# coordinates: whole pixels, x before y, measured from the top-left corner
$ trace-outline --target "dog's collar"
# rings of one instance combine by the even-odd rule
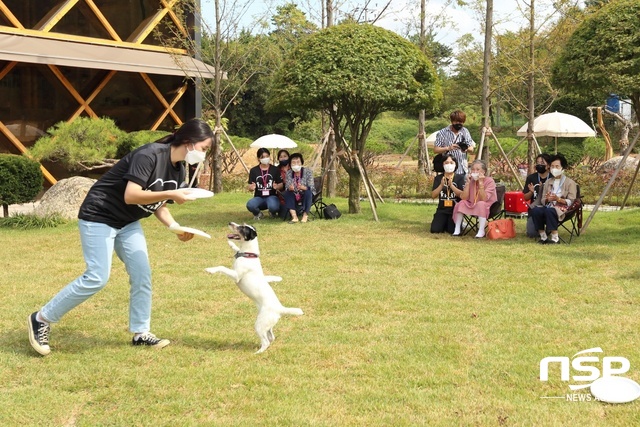
[[[258,258],[259,256],[259,255],[255,253],[243,252],[236,252],[234,256],[236,259],[241,257],[252,258]]]

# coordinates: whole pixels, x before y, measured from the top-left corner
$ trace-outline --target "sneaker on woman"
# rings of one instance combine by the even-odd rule
[[[148,332],[132,339],[132,345],[137,346],[150,346],[159,349],[163,348],[170,344],[170,341],[166,339],[161,339],[157,338],[154,334]]]
[[[37,321],[37,312],[33,312],[28,318],[28,325],[29,341],[32,347],[41,355],[45,356],[50,353],[49,340],[50,327],[48,323]]]

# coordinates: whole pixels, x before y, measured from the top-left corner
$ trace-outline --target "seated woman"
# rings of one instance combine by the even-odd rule
[[[283,183],[286,181],[286,174],[288,170],[290,170],[289,160],[290,154],[288,150],[282,149],[278,151],[278,164],[277,168],[279,169],[281,178]],[[276,191],[280,202],[280,207],[279,216],[283,219],[286,215],[287,211],[286,206],[286,202],[284,197],[285,189],[283,184],[282,190]]]
[[[302,205],[303,216],[301,222],[307,222],[309,213],[311,209],[313,197],[314,187],[313,173],[311,169],[302,167],[304,160],[301,153],[293,153],[289,158],[291,170],[287,171],[285,187],[286,188],[285,197],[287,209],[289,209],[292,219],[290,223],[299,223],[296,206],[300,201]]]
[[[254,216],[255,221],[264,218],[261,210],[268,209],[272,218],[278,214],[280,207],[280,203],[275,191],[282,189],[283,184],[278,168],[270,164],[270,153],[268,149],[264,148],[259,148],[257,154],[260,164],[252,168],[249,173],[248,186],[248,190],[254,192],[254,197],[247,202],[246,207]]]
[[[460,199],[464,186],[464,176],[455,174],[455,171],[458,167],[457,161],[452,154],[447,153],[443,157],[444,174],[437,175],[434,179],[432,194],[432,198],[439,197],[439,203],[433,218],[430,228],[430,233],[442,233],[446,232],[453,235],[454,229],[453,212],[454,206]]]
[[[465,214],[478,217],[478,231],[475,238],[483,238],[485,235],[485,228],[491,205],[497,201],[497,196],[495,182],[491,177],[485,176],[487,172],[487,167],[485,162],[481,160],[476,160],[471,164],[470,173],[466,177],[464,189],[460,197],[462,200],[455,205],[453,213],[455,224],[453,236],[460,236],[461,232],[461,225]]]
[[[547,181],[542,192],[542,206],[534,207],[531,211],[533,221],[540,237],[539,244],[555,244],[559,243],[558,229],[559,222],[563,220],[566,211],[577,198],[577,184],[572,180],[564,175],[564,170],[567,166],[566,159],[561,153],[551,157],[550,170],[551,176]]]

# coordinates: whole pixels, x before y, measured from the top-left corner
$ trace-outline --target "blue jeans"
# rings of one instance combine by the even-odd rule
[[[151,304],[152,296],[151,271],[148,256],[146,241],[141,225],[139,221],[129,224],[121,229],[117,229],[101,223],[79,220],[79,227],[83,254],[86,264],[86,269],[83,275],[71,282],[41,309],[41,315],[49,322],[58,322],[64,315],[99,291],[106,285],[110,275],[114,249],[117,255],[124,262],[130,281],[129,330],[134,333],[142,333],[150,331]]]
[[[260,197],[254,197],[247,202],[246,206],[249,211],[255,216],[259,215],[261,210],[268,209],[271,214],[275,215],[279,212],[280,208],[280,201],[277,196],[273,195],[274,196]]]
[[[309,189],[304,191],[300,192],[301,198],[300,202],[303,212],[308,214],[311,210],[313,195]],[[295,193],[291,191],[286,191],[284,194],[287,210],[294,210],[298,211],[297,207],[298,203],[295,199]]]
[[[546,231],[548,232],[557,231],[559,223],[557,213],[554,208],[542,206],[539,206],[534,208],[530,211],[535,227],[537,231],[544,230],[546,224]]]

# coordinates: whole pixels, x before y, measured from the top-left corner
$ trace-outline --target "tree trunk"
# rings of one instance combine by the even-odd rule
[[[486,131],[490,126],[490,82],[492,38],[493,0],[486,0],[485,36],[484,45],[483,68],[482,93],[482,129],[483,135],[480,135],[484,142],[485,153],[477,153],[486,163],[489,168],[490,157],[489,143],[487,137],[488,133]]]
[[[528,123],[527,130],[528,148],[527,161],[529,174],[535,172],[535,163],[536,151],[535,149],[533,128],[535,117],[535,101],[534,96],[535,92],[535,88],[534,84],[535,80],[535,46],[534,42],[535,36],[535,0],[531,0],[530,5],[530,13],[529,22],[530,26],[529,31],[529,60],[530,60],[527,84],[528,90]]]
[[[223,71],[222,66],[221,43],[221,29],[222,19],[220,11],[220,0],[215,0],[214,4],[215,10],[215,20],[216,24],[214,66],[215,75],[214,84],[214,99],[215,119],[214,140],[212,144],[212,155],[213,159],[212,164],[213,186],[212,190],[215,194],[223,192],[222,179],[221,141],[220,132],[222,120],[221,113],[222,109],[221,90]]]
[[[418,134],[418,169],[419,173],[424,175],[429,173],[428,155],[425,132],[425,110],[420,110],[419,114],[419,118],[418,127],[419,125]]]
[[[212,191],[215,193],[220,193],[223,191],[222,174],[222,156],[220,132],[220,125],[216,124],[216,130],[214,130],[214,139],[212,145],[212,164],[213,186]],[[217,118],[215,123],[219,123],[221,119]]]
[[[359,172],[358,168],[344,167],[349,176],[349,195],[348,199],[349,209],[349,213],[361,213],[360,200],[360,192],[362,181],[362,177]]]
[[[420,174],[427,174],[429,172],[428,156],[427,151],[425,131],[425,110],[420,110],[419,115],[418,144],[418,170]],[[423,53],[426,53],[426,0],[421,0],[420,19],[420,48]]]

